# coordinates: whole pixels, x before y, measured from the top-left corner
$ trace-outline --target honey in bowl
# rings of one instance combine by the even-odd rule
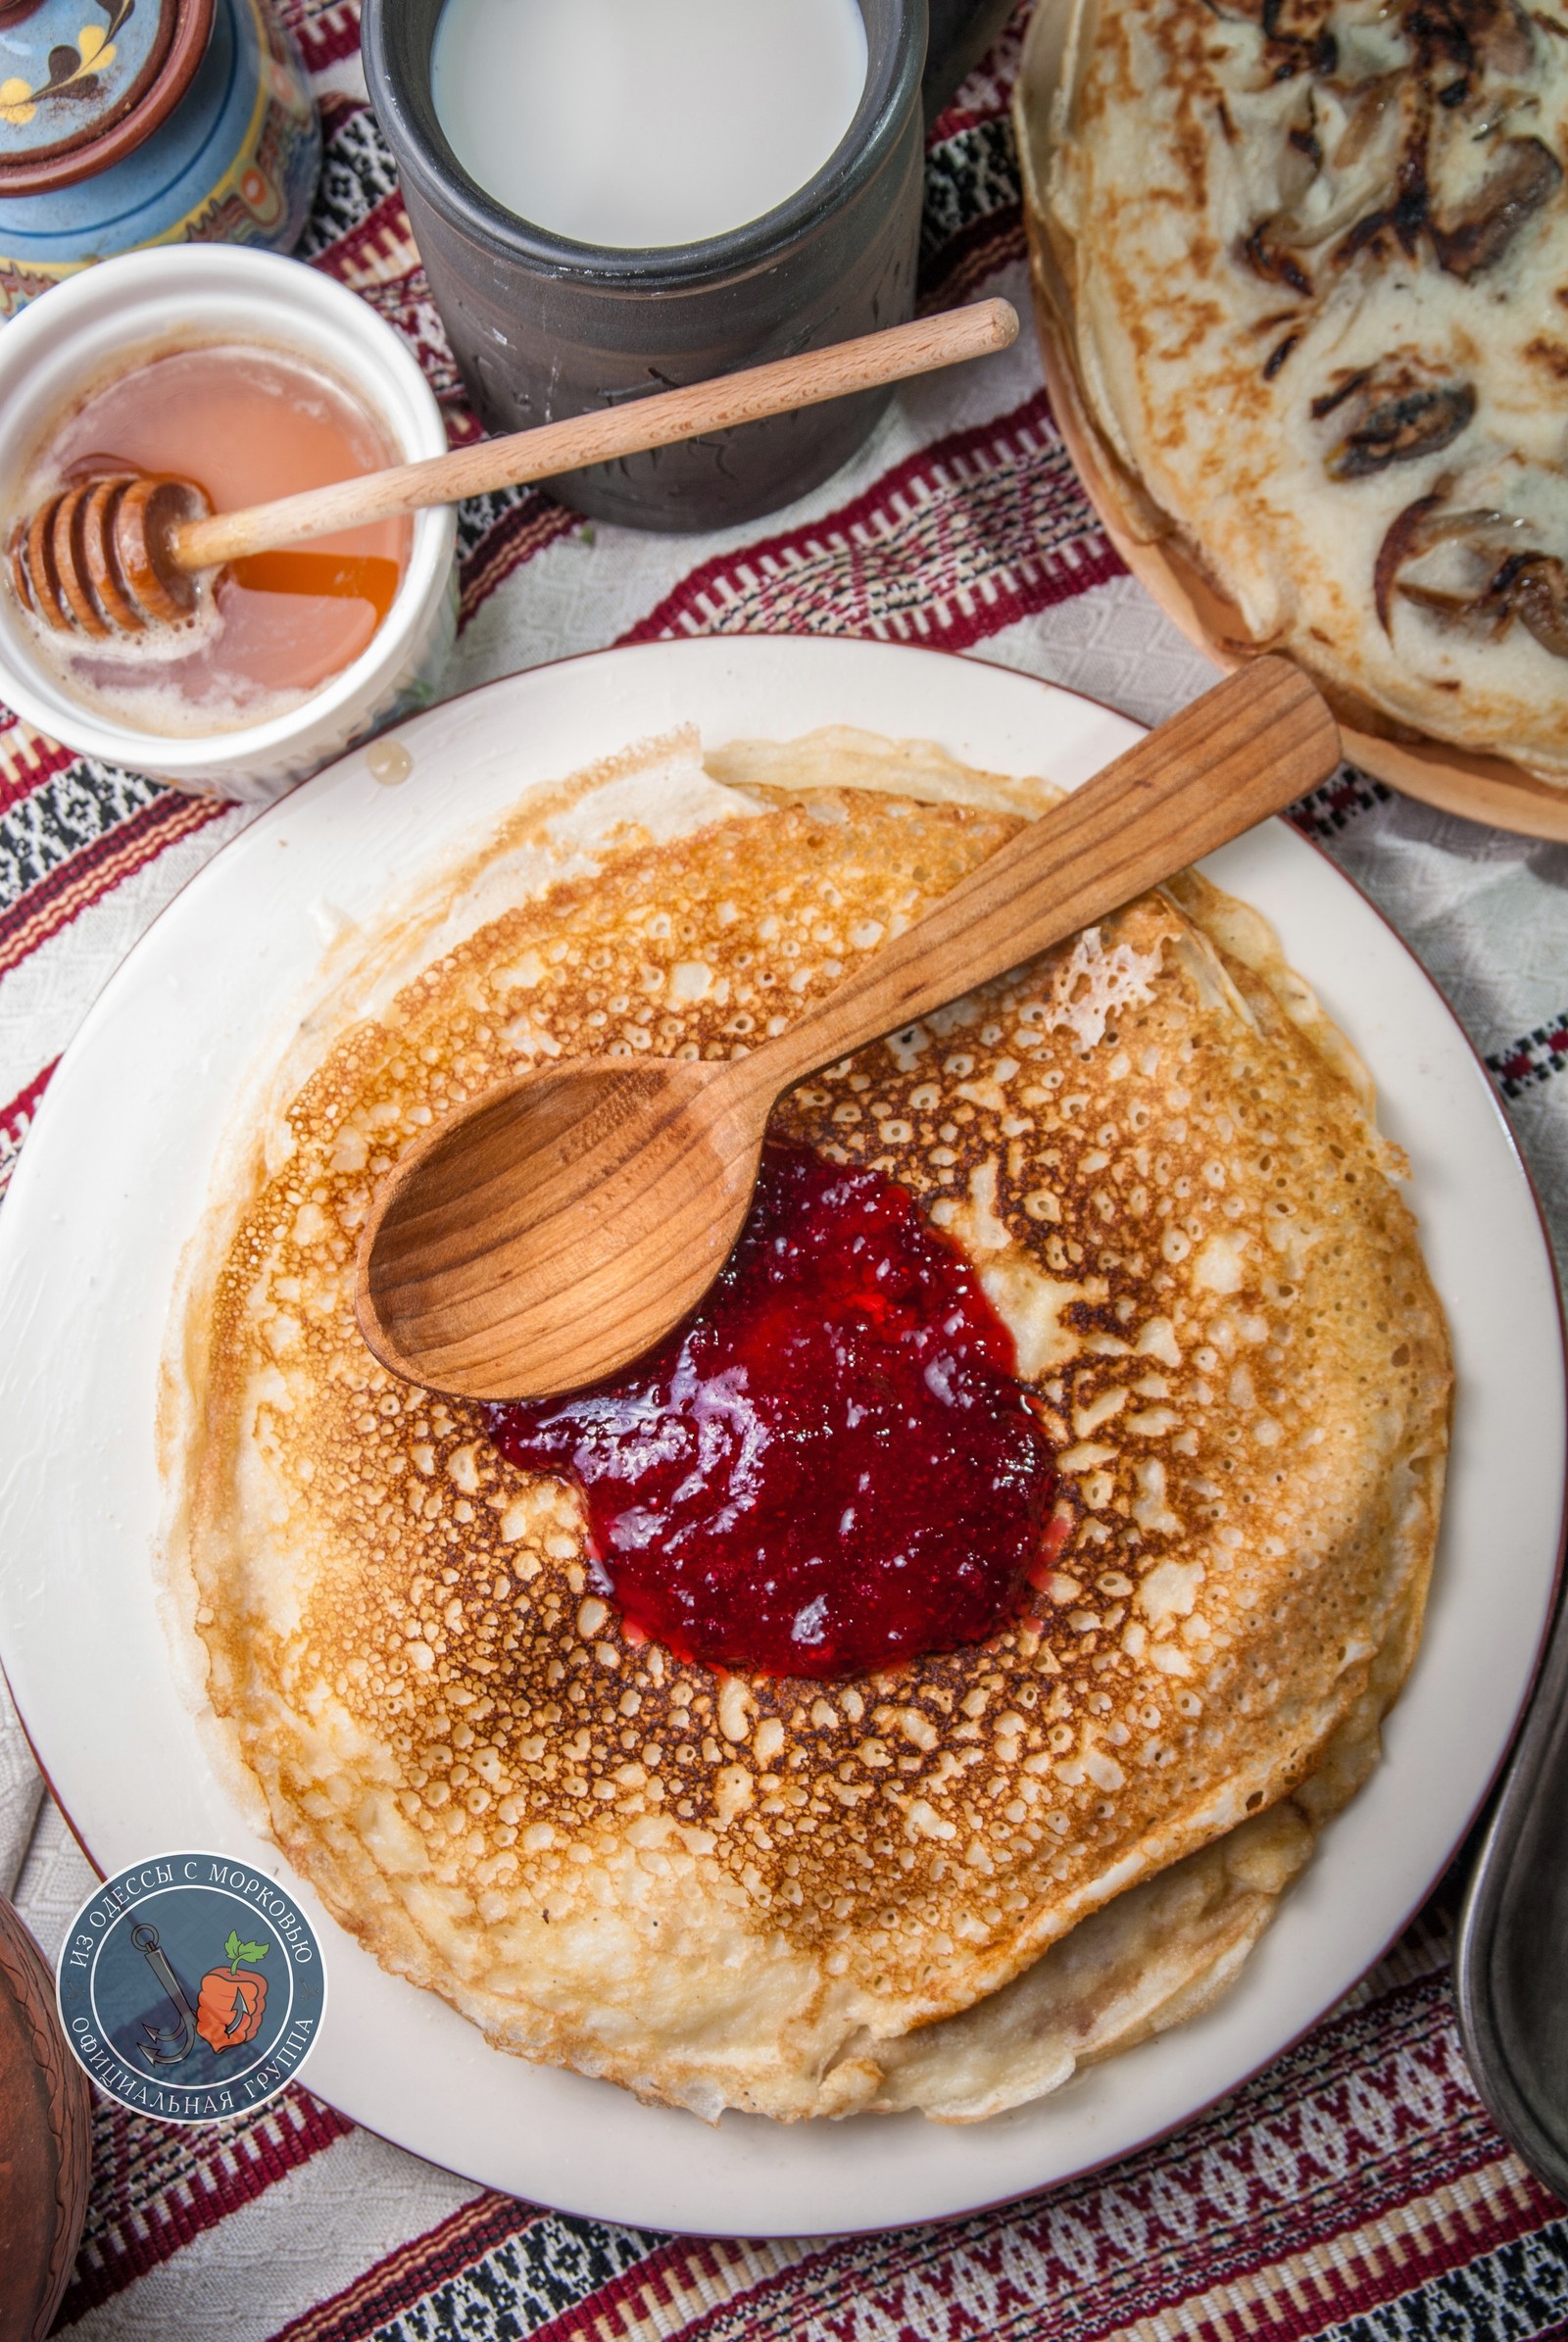
[[[299,547],[251,557],[201,579],[195,611],[182,623],[102,641],[36,626],[36,640],[63,687],[84,707],[129,728],[167,736],[231,731],[281,716],[345,668],[366,649],[390,609],[409,559],[413,525],[402,518],[345,531]],[[318,365],[285,349],[222,342],[152,352],[95,386],[47,434],[15,500],[18,512],[28,512],[60,488],[116,472],[172,473],[197,484],[218,512],[260,503],[394,464],[400,455],[385,426],[353,392]]]

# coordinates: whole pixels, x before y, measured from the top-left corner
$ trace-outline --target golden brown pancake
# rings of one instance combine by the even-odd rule
[[[1201,2007],[1233,1975],[1327,1815],[1358,1785],[1415,1646],[1441,1500],[1449,1375],[1445,1329],[1354,1060],[1253,913],[1193,877],[801,1087],[779,1106],[774,1131],[899,1179],[972,1259],[1051,1416],[1068,1538],[1037,1611],[989,1642],[840,1683],[715,1675],[629,1636],[590,1581],[580,1497],[499,1457],[476,1411],[397,1384],[362,1345],[351,1311],[353,1248],[375,1181],[433,1118],[539,1056],[612,1049],[724,1055],[784,1025],[1001,844],[1050,790],[958,769],[935,751],[832,735],[695,761],[695,743],[661,743],[525,804],[498,840],[375,940],[290,1059],[196,1250],[168,1381],[168,1439],[182,1501],[172,1553],[221,1733],[286,1856],[384,1965],[448,1997],[497,2043],[714,2117],[727,2105],[784,2118],[911,2106],[969,2120],[1055,2086],[1073,2068]]]
[[[1171,541],[1221,594],[1237,648],[1286,648],[1363,729],[1437,739],[1519,759],[1558,784],[1568,783],[1568,475],[1563,405],[1568,364],[1568,43],[1560,14],[1487,0],[1057,0],[1037,19],[1036,57],[1064,29],[1059,83],[1029,124],[1043,291],[1065,337],[1088,411],[1143,539]]]

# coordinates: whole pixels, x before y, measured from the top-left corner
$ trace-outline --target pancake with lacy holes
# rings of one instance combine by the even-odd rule
[[[1007,1326],[1058,1454],[1053,1562],[1024,1615],[989,1641],[836,1683],[709,1671],[630,1633],[595,1584],[578,1490],[502,1459],[478,1411],[398,1384],[365,1350],[350,1309],[354,1244],[376,1180],[433,1117],[540,1057],[613,1049],[724,1054],[788,1022],[1052,800],[1046,785],[963,772],[935,750],[836,733],[698,759],[694,737],[656,744],[527,803],[494,844],[359,951],[246,1126],[190,1263],[166,1383],[165,1441],[179,1499],[170,1555],[220,1745],[286,1857],[385,1967],[444,1995],[500,2045],[715,2118],[727,2106],[790,2119],[915,2107],[947,2121],[984,2117],[1202,2007],[1232,1977],[1327,1817],[1363,1780],[1416,1646],[1440,1507],[1450,1380],[1445,1329],[1356,1061],[1252,912],[1192,877],[794,1091],[776,1111],[775,1135],[892,1175],[963,1251]]]
[[[1568,31],[1559,13],[1493,0],[1073,0],[1061,82],[1043,132],[1044,289],[1065,327],[1092,419],[1125,472],[1138,534],[1178,539],[1234,610],[1238,644],[1287,649],[1362,726],[1507,756],[1568,784]]]

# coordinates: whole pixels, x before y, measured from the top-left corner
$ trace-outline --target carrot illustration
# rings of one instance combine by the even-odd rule
[[[230,1965],[215,1967],[202,1977],[197,2012],[197,2029],[217,2054],[252,2040],[260,2029],[267,1992],[266,1978],[257,1974],[241,1974],[240,1963],[260,1963],[270,1947],[264,1943],[242,1942],[231,1928],[224,1947]]]

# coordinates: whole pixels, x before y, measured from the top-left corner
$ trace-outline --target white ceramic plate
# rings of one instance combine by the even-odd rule
[[[877,644],[722,637],[611,652],[501,681],[404,727],[414,774],[396,791],[376,785],[358,751],[247,829],[167,910],[107,989],[54,1077],[0,1221],[0,1652],[30,1735],[81,1838],[106,1871],[155,1850],[213,1845],[284,1876],[216,1781],[176,1688],[150,1570],[161,1498],[153,1444],[156,1378],[175,1272],[238,1090],[286,1035],[322,957],[321,904],[365,918],[534,783],[559,778],[639,738],[695,718],[708,739],[795,735],[833,720],[935,740],[973,764],[1077,783],[1137,736],[1131,723],[1075,696],[975,661]],[[1209,2016],[1084,2074],[1054,2098],[968,2130],[910,2117],[783,2126],[730,2115],[715,2130],[604,2085],[500,2055],[440,2000],[387,1975],[302,1893],[328,1947],[333,2016],[308,2071],[309,2085],[361,2122],[474,2179],[579,2213],[710,2234],[813,2234],[929,2220],[1045,2186],[1174,2126],[1282,2050],[1360,1976],[1426,1894],[1487,1789],[1529,1683],[1551,1599],[1561,1528],[1565,1416],[1562,1343],[1551,1268],[1532,1194],[1481,1067],[1434,988],[1380,917],[1314,849],[1274,821],[1213,859],[1214,878],[1260,906],[1376,1073],[1387,1133],[1408,1150],[1426,1251],[1452,1326],[1460,1388],[1450,1491],[1424,1645],[1375,1778],[1329,1833],[1236,1987]]]

